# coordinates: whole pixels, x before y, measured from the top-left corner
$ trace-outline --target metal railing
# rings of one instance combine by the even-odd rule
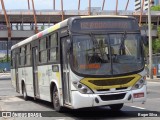
[[[11,30],[16,31],[26,31],[35,30],[35,25],[11,25]],[[37,25],[38,30],[41,31],[50,27],[54,25]],[[2,31],[6,31],[7,30],[7,26],[5,25],[1,25],[0,23],[0,30]]]
[[[8,15],[33,15],[33,11],[31,10],[26,10],[20,9],[22,10],[8,10],[6,11]],[[62,13],[62,11],[60,10],[36,10],[36,15],[61,15]],[[64,10],[64,15],[88,15],[88,10]],[[115,10],[92,10],[91,13],[93,15],[97,14],[98,15],[105,15],[103,14],[111,15],[115,14]],[[140,11],[132,11],[128,10],[128,11],[123,10],[119,10],[118,13],[118,15],[140,15]],[[151,11],[151,15],[160,15],[160,11]],[[147,11],[143,11],[142,15],[146,15],[148,14]],[[2,11],[0,11],[0,15],[4,15],[4,12]]]
[[[143,25],[139,28],[142,30],[148,30],[148,25]],[[153,30],[157,30],[158,25],[157,27],[157,25],[152,25],[151,28]]]
[[[35,26],[33,25],[11,25],[11,30],[16,31],[26,31],[35,30]],[[41,31],[50,27],[54,25],[47,24],[49,25],[37,25],[39,31]],[[0,24],[0,31],[6,31],[7,30],[7,26],[5,25]],[[143,25],[139,28],[142,30],[148,30],[148,25]],[[157,30],[157,25],[152,25],[152,30]]]

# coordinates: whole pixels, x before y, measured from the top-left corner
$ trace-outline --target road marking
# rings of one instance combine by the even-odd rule
[[[140,109],[147,109],[145,108],[135,106],[130,106],[132,107]]]

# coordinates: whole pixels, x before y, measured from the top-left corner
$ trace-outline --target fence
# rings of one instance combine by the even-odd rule
[[[0,63],[0,72],[4,72],[2,71],[6,68],[7,71],[10,71],[10,63],[6,62],[2,63]]]

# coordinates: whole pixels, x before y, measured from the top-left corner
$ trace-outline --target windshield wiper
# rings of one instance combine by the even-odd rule
[[[102,61],[100,62],[102,63],[107,62],[104,58],[104,54],[102,50],[101,49],[100,45],[97,41],[95,37],[91,31],[90,33],[91,39],[93,42],[93,55],[96,56],[95,59],[97,56],[97,60],[99,56],[99,61]],[[100,57],[96,51],[97,48],[99,51],[100,55]],[[101,59],[102,60],[100,60],[100,59]]]
[[[90,33],[91,39],[93,43],[94,48],[95,50],[98,45],[98,43],[95,37],[91,31]]]
[[[123,38],[122,38],[119,50],[119,54],[121,55],[125,55],[126,54],[125,49],[125,44],[124,44],[126,37],[126,30],[123,35]]]

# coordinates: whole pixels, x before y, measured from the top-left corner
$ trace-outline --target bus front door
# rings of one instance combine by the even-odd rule
[[[71,90],[70,83],[69,74],[69,70],[68,65],[69,67],[69,62],[68,60],[69,56],[67,52],[67,45],[66,47],[67,38],[65,37],[66,38],[62,38],[61,41],[61,45],[62,49],[61,54],[62,52],[61,56],[62,64],[62,82],[63,92],[63,96],[64,104],[70,105],[71,101],[70,94],[70,88]]]
[[[17,53],[16,55],[15,58],[16,56],[15,67],[15,72],[16,84],[16,92],[20,93],[18,92],[20,92],[19,85],[18,70],[18,59],[19,57]]]
[[[38,49],[39,48],[36,47],[32,48],[32,58],[33,72],[33,83],[34,95],[34,99],[41,97],[39,95],[39,91],[38,78],[38,71],[37,64],[38,60],[37,59]]]

